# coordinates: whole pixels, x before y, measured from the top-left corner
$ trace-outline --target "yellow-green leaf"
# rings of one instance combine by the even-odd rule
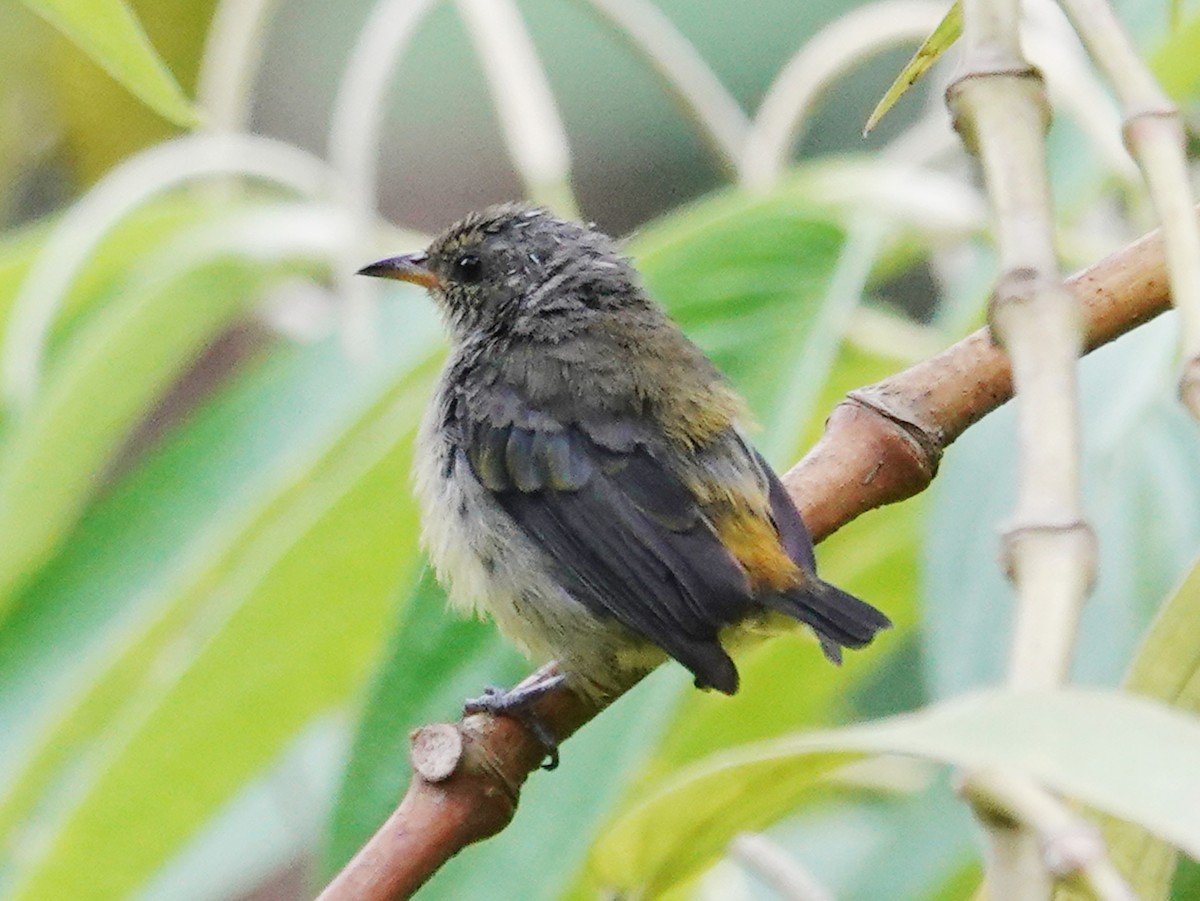
[[[1160,700],[1190,713],[1200,713],[1200,646],[1195,627],[1200,620],[1200,563],[1198,563],[1164,605],[1143,641],[1126,677],[1125,687],[1130,691]],[[1165,901],[1170,897],[1177,856],[1174,846],[1157,838],[1141,825],[1106,816],[1101,824],[1111,859],[1127,877],[1136,896],[1143,901]],[[1058,895],[1059,901],[1084,897],[1065,890]]]
[[[6,898],[132,898],[172,855],[307,725],[356,694],[376,653],[398,589],[415,576],[417,521],[408,486],[409,447],[438,357],[435,317],[414,299],[382,321],[379,332],[387,352],[371,363],[349,366],[333,338],[311,348],[278,347],[182,427],[179,433],[97,503],[47,577],[23,597],[43,640],[20,630],[0,631],[0,664],[10,685],[33,667],[32,698],[46,699],[36,717],[24,716],[10,690],[6,713],[26,724],[26,740],[9,744],[8,771],[0,798],[0,861]],[[46,671],[46,628],[71,635],[77,658]]]
[[[1151,67],[1161,86],[1174,101],[1182,103],[1190,102],[1195,96],[1200,85],[1200,56],[1196,52],[1197,43],[1200,39],[1200,16],[1193,16],[1184,21],[1176,22],[1167,36],[1151,57]]]
[[[288,206],[231,216],[184,233],[140,263],[123,286],[120,297],[109,303],[61,356],[35,409],[10,426],[0,456],[0,607],[3,611],[11,596],[63,542],[106,469],[138,421],[217,334],[244,312],[266,284],[329,252],[329,232],[322,232],[320,210],[307,223],[298,208]],[[285,246],[265,250],[258,260],[245,261],[245,248],[262,235],[282,239]],[[262,263],[281,261],[274,270]]]
[[[137,19],[123,0],[24,0],[27,7],[61,32],[129,91],[165,118],[180,126],[189,127],[197,121],[196,113],[171,73],[153,47]]]
[[[864,136],[869,133],[900,98],[960,36],[962,29],[962,13],[960,3],[956,1],[935,29],[918,49],[892,84],[871,113],[863,130]]]
[[[1193,800],[1200,795],[1200,722],[1149,700],[1111,691],[1062,690],[1046,692],[992,692],[973,695],[905,715],[843,729],[804,734],[763,742],[718,755],[685,770],[621,819],[601,840],[594,859],[604,881],[618,888],[638,888],[651,897],[713,863],[737,832],[762,828],[787,814],[820,779],[842,764],[867,754],[905,754],[966,768],[1011,768],[1025,773],[1052,790],[1143,825],[1193,854],[1200,852],[1200,809]]]

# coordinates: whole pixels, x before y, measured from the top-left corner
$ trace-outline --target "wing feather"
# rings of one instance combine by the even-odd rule
[[[717,640],[720,628],[744,617],[755,605],[749,581],[740,564],[722,543],[685,485],[640,444],[621,452],[599,445],[578,425],[538,430],[508,424],[496,426],[475,425],[467,458],[477,479],[521,528],[548,554],[562,583],[574,597],[598,615],[613,618],[654,643],[692,669],[699,682],[730,692],[736,690],[736,670]]]

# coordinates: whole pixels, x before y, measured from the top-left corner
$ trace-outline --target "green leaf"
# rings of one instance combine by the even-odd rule
[[[302,218],[293,205],[240,213],[183,234],[150,256],[57,358],[40,397],[28,414],[10,423],[0,455],[0,586],[0,606],[61,543],[133,426],[218,333],[236,319],[271,281],[303,269],[324,254],[321,235],[265,251],[271,265],[247,256],[245,247],[253,247],[256,234],[283,235]]]
[[[423,723],[454,718],[461,712],[463,699],[478,695],[486,684],[515,684],[530,666],[502,640],[491,623],[458,617],[446,608],[445,594],[427,566],[393,631],[360,719],[332,816],[320,869],[325,881],[341,868],[387,817],[407,788],[409,732]]]
[[[93,509],[66,550],[24,596],[0,635],[0,703],[21,735],[8,759],[18,765],[0,800],[0,847],[13,848],[13,834],[39,836],[5,861],[12,897],[125,897],[138,887],[313,718],[345,702],[359,687],[380,645],[380,625],[401,586],[415,577],[416,518],[408,493],[408,445],[428,389],[436,324],[427,307],[413,303],[387,317],[380,360],[371,367],[349,367],[335,341],[301,352],[284,349],[195,420]]]
[[[1153,702],[1125,694],[1064,689],[1056,692],[984,693],[949,702],[915,713],[844,729],[800,735],[725,752],[682,772],[618,822],[599,844],[596,862],[608,884],[653,895],[713,862],[736,832],[761,828],[784,815],[825,776],[844,763],[867,754],[906,754],[965,768],[1011,768],[1028,774],[1051,790],[1141,824],[1193,854],[1200,853],[1200,812],[1193,802],[1200,792],[1200,723]]]
[[[901,97],[962,34],[962,11],[960,1],[956,0],[933,32],[928,36],[885,93],[868,118],[863,130],[864,137],[872,130]]]
[[[640,231],[628,247],[652,294],[663,303],[686,331],[733,380],[759,417],[775,411],[787,386],[779,383],[778,371],[798,352],[812,331],[845,237],[831,210],[806,200],[813,176],[802,172],[766,196],[727,190],[670,215]],[[821,383],[826,372],[816,371],[812,378]]]
[[[1200,621],[1200,566],[1198,562],[1164,605],[1143,640],[1125,680],[1125,688],[1129,691],[1162,701],[1180,710],[1195,714],[1200,712],[1200,639],[1194,626]],[[1101,823],[1110,858],[1127,878],[1135,895],[1143,901],[1164,901],[1170,897],[1178,852],[1170,844],[1157,838],[1139,825],[1107,816]],[[1080,897],[1065,890],[1059,894],[1062,899]]]
[[[189,127],[197,123],[197,114],[169,70],[153,48],[140,24],[124,0],[22,0],[27,7],[61,32],[129,91],[165,118],[182,127]]]
[[[1150,60],[1150,65],[1160,84],[1172,99],[1181,103],[1193,102],[1200,88],[1200,62],[1195,51],[1200,37],[1200,16],[1194,15],[1185,22],[1174,19],[1172,29]]]

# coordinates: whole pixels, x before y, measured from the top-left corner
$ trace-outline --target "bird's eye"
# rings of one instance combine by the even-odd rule
[[[453,265],[454,276],[457,281],[464,283],[477,283],[482,279],[483,269],[480,258],[474,254],[464,254],[456,259]]]

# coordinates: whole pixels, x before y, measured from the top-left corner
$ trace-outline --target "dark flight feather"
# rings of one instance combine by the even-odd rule
[[[745,572],[715,534],[684,485],[663,468],[640,445],[623,454],[602,448],[576,427],[545,434],[513,426],[475,425],[467,457],[476,476],[520,527],[548,553],[566,590],[597,614],[613,618],[658,645],[693,671],[700,683],[730,693],[737,689],[736,670],[717,640],[719,629],[746,616],[756,606]],[[504,460],[504,473],[497,471],[497,460]]]
[[[772,521],[780,537],[781,544],[792,560],[813,576],[806,584],[791,591],[762,597],[763,604],[809,625],[818,634],[826,656],[835,663],[841,663],[841,649],[862,647],[869,643],[878,631],[891,627],[892,623],[882,612],[852,595],[816,577],[813,547],[808,531],[779,478],[758,452],[749,447],[769,483],[769,499]]]
[[[554,424],[550,430],[478,421],[464,432],[470,436],[466,456],[476,477],[517,524],[550,556],[561,584],[596,615],[611,617],[663,649],[691,670],[699,683],[731,694],[737,690],[737,670],[717,639],[721,629],[767,607],[813,626],[829,659],[840,661],[840,646],[860,647],[889,622],[874,608],[812,576],[796,589],[756,596],[741,564],[721,540],[686,485],[639,443],[620,451],[594,440],[583,427]],[[804,525],[777,477],[754,450],[746,446],[747,464],[754,460],[768,482],[772,519],[785,552],[807,573],[813,574],[813,549]]]

